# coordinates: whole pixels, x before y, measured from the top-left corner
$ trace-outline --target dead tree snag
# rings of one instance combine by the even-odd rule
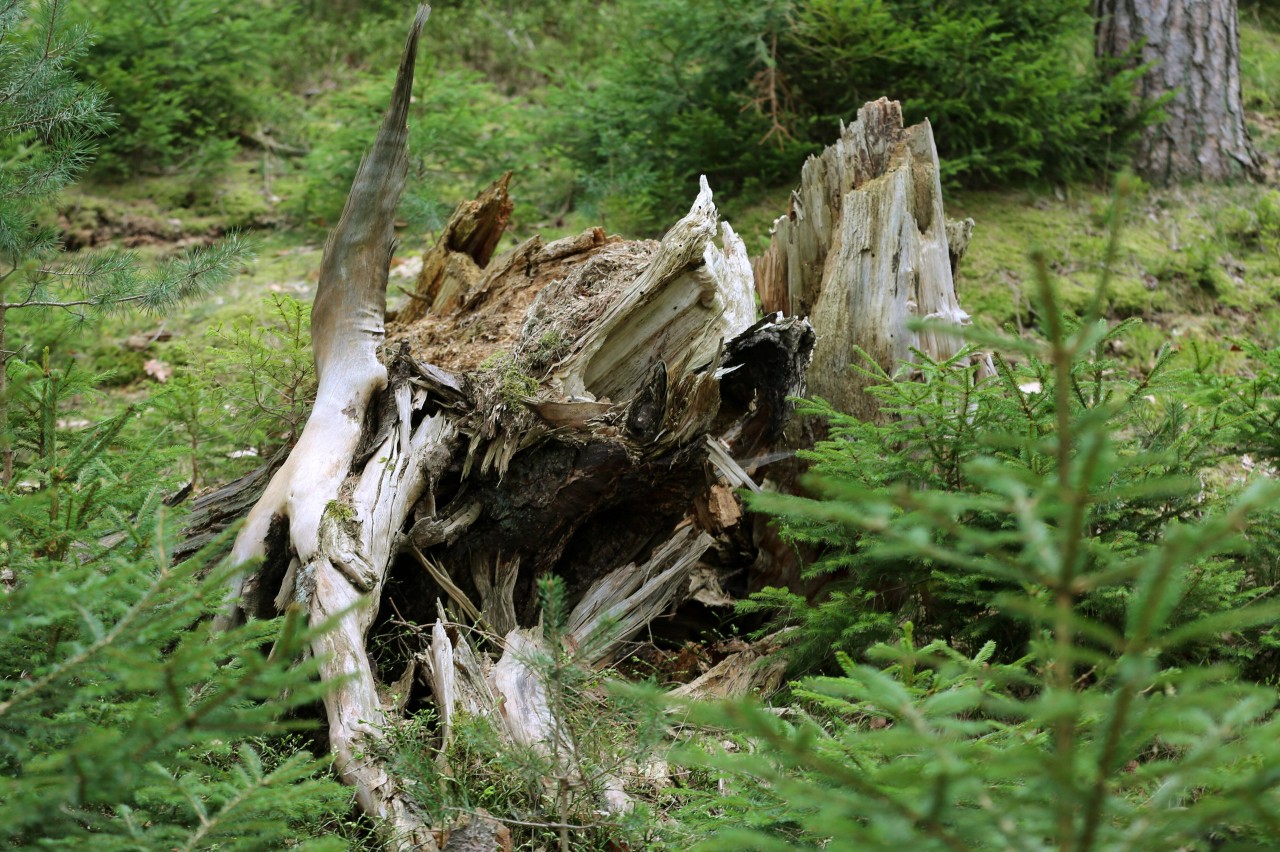
[[[868,419],[880,415],[876,401],[864,392],[870,380],[849,371],[859,347],[884,370],[893,373],[919,349],[934,358],[947,358],[959,349],[959,338],[934,331],[915,331],[909,326],[912,319],[936,319],[961,325],[969,320],[956,298],[933,131],[929,122],[904,129],[900,104],[883,99],[860,108],[856,121],[841,128],[841,139],[804,165],[799,188],[792,195],[788,213],[776,221],[771,245],[754,267],[764,310],[809,317],[819,338],[808,377],[809,392],[833,403],[838,409]]]

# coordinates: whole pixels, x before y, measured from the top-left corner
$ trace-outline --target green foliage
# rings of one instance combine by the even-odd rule
[[[65,560],[54,566],[45,555],[26,551],[11,538],[4,558],[13,589],[0,603],[0,666],[4,672],[0,698],[0,833],[7,845],[40,842],[61,849],[93,838],[97,848],[207,848],[210,843],[239,841],[237,848],[274,848],[305,833],[300,825],[345,809],[348,795],[331,782],[314,780],[320,764],[297,756],[267,774],[248,746],[231,755],[228,742],[278,729],[281,713],[319,697],[311,664],[290,671],[289,662],[306,647],[309,637],[296,614],[284,622],[258,622],[222,635],[193,627],[220,602],[215,592],[230,575],[227,567],[213,567],[203,583],[196,578],[210,567],[196,562],[171,568],[165,548],[157,547],[152,558],[136,557],[133,547],[97,548],[88,560]],[[129,528],[126,540],[136,544],[146,528]],[[273,655],[264,658],[259,647],[274,641]]]
[[[1243,397],[1257,387],[1240,387],[1238,411],[1191,400],[1199,378],[1193,371],[1173,368],[1171,351],[1166,351],[1151,370],[1132,377],[1105,353],[1125,328],[1075,330],[1090,335],[1090,347],[1073,358],[1064,377],[1066,396],[1059,396],[1057,372],[1039,353],[1024,346],[1017,364],[996,355],[997,376],[976,381],[970,349],[941,364],[921,357],[912,378],[886,382],[872,390],[893,420],[878,425],[837,413],[821,402],[805,403],[800,413],[826,418],[832,438],[803,455],[812,462],[813,485],[826,507],[820,513],[809,500],[763,495],[753,503],[781,517],[788,536],[820,550],[809,574],[832,576],[833,597],[811,607],[793,595],[774,590],[756,598],[747,608],[773,610],[786,623],[803,625],[793,636],[797,664],[816,666],[839,650],[857,656],[873,642],[889,639],[904,618],[914,622],[922,637],[944,639],[970,653],[989,640],[1016,654],[1028,639],[1026,620],[1016,614],[991,612],[990,599],[1024,587],[1025,579],[1018,570],[956,571],[930,549],[977,548],[976,538],[988,547],[1016,536],[1021,519],[1002,510],[1005,480],[994,476],[986,460],[998,461],[1002,477],[1020,476],[1026,483],[1041,482],[1055,466],[1062,425],[1058,405],[1068,404],[1073,418],[1109,435],[1107,464],[1090,484],[1090,533],[1084,546],[1092,569],[1136,556],[1159,540],[1169,522],[1192,523],[1226,498],[1202,493],[1201,480],[1212,473],[1243,434],[1267,434],[1267,419],[1255,408],[1245,412]],[[1174,622],[1233,608],[1260,594],[1267,580],[1248,576],[1242,560],[1215,558],[1188,568],[1196,579],[1171,617]],[[932,527],[928,541],[894,544],[853,532],[859,511],[878,511],[884,524],[898,522],[883,501],[889,493],[904,516],[938,512],[937,503],[953,507],[949,520]],[[1081,592],[1080,610],[1113,627],[1123,620],[1128,593],[1109,587]],[[1218,644],[1192,652],[1204,655]],[[970,503],[960,511],[961,495]]]
[[[1240,31],[1242,92],[1247,106],[1254,109],[1274,110],[1280,103],[1280,17],[1274,5],[1267,0],[1245,0],[1238,5],[1241,23],[1249,23],[1253,26],[1242,26]]]
[[[515,103],[500,96],[493,85],[471,70],[431,70],[431,58],[424,55],[410,118],[410,179],[401,211],[411,228],[433,230],[442,227],[452,209],[451,199],[467,197],[508,170],[515,170],[524,195],[538,200],[538,208],[522,200],[518,216],[552,216],[551,208],[562,208],[568,173],[556,155],[539,150],[543,111],[534,105]],[[282,209],[296,219],[327,227],[336,222],[368,139],[375,133],[385,107],[391,78],[382,72],[367,74],[314,107],[314,118],[304,135],[310,151],[298,163],[298,190],[287,194]]]
[[[1280,257],[1280,193],[1268,191],[1259,195],[1251,207],[1235,207],[1225,211],[1222,226],[1225,236],[1238,247],[1246,249],[1261,249]]]
[[[31,14],[27,3],[13,2],[0,10],[0,91],[13,93],[0,101],[0,150],[12,158],[13,168],[0,177],[0,485],[8,486],[13,474],[15,451],[11,443],[9,373],[18,367],[17,352],[6,349],[8,316],[60,309],[79,319],[132,307],[158,312],[206,292],[227,277],[232,267],[248,257],[248,247],[235,235],[208,248],[191,248],[149,270],[143,270],[132,252],[108,252],[68,259],[62,253],[58,232],[40,221],[51,199],[80,175],[92,152],[92,135],[108,125],[100,90],[76,82],[67,65],[82,54],[89,40],[83,28],[70,25],[60,0],[45,0]]]
[[[556,114],[553,137],[579,166],[586,189],[612,228],[652,229],[685,207],[696,192],[698,176],[704,173],[718,192],[734,193],[750,185],[771,185],[793,178],[801,159],[816,148],[804,133],[773,133],[773,115],[753,106],[755,75],[772,63],[769,36],[785,24],[788,2],[746,4],[701,0],[644,0],[607,9],[609,29],[630,35],[612,55],[603,57],[596,74],[568,80],[551,98]]]
[[[51,0],[34,7],[17,1],[0,7],[0,146],[12,166],[0,180],[0,546],[0,841],[10,847],[134,849],[333,847],[333,842],[308,842],[316,823],[348,808],[348,796],[335,784],[315,778],[324,766],[305,754],[265,764],[243,738],[282,730],[281,716],[320,697],[313,661],[294,666],[316,634],[298,613],[224,632],[211,631],[208,621],[236,569],[201,556],[179,566],[171,565],[162,504],[174,455],[165,449],[165,430],[142,430],[133,407],[93,424],[76,415],[104,378],[57,366],[47,350],[39,363],[4,348],[7,319],[59,308],[80,320],[133,306],[157,312],[207,290],[247,253],[238,239],[178,255],[147,271],[131,253],[112,252],[69,259],[60,253],[57,232],[40,224],[53,194],[75,179],[89,158],[92,134],[106,125],[99,90],[76,83],[66,66],[87,43],[83,30],[68,26],[61,3]]]
[[[1061,180],[1095,174],[1111,165],[1135,131],[1153,118],[1149,108],[1134,108],[1130,96],[1135,72],[1101,67],[1089,49],[1091,22],[1084,5],[1073,0],[922,3],[915,0],[783,0],[749,5],[707,0],[644,0],[607,9],[610,28],[637,35],[601,61],[597,75],[569,81],[554,102],[561,116],[555,137],[581,167],[588,191],[607,211],[635,225],[651,227],[673,212],[704,172],[716,189],[733,194],[757,184],[771,185],[792,179],[805,155],[832,141],[839,120],[851,121],[863,102],[884,96],[901,100],[909,124],[929,118],[935,126],[945,176],[971,184],[1042,178]]]
[[[520,406],[523,400],[536,394],[538,387],[538,380],[524,371],[517,358],[508,353],[499,351],[494,353],[479,365],[477,373],[488,378],[498,399],[513,408]]]
[[[1110,334],[1095,313],[1104,300],[1105,274],[1091,312],[1077,326],[1066,322],[1043,264],[1038,289],[1045,341],[978,337],[1027,359],[1029,375],[1000,360],[996,378],[975,383],[967,363],[925,364],[921,381],[899,382],[882,391],[902,439],[871,447],[856,426],[832,414],[835,437],[816,452],[818,499],[762,494],[751,501],[812,540],[843,546],[831,565],[854,573],[876,565],[885,579],[924,585],[966,611],[951,625],[921,600],[910,610],[929,619],[927,626],[897,617],[900,642],[872,646],[865,666],[840,653],[838,675],[801,682],[787,717],[743,702],[688,708],[698,722],[739,732],[745,749],[694,748],[683,759],[718,772],[724,794],[686,808],[686,830],[715,832],[699,849],[822,848],[834,838],[859,848],[978,849],[1265,848],[1280,828],[1276,690],[1237,678],[1218,650],[1275,623],[1280,604],[1240,587],[1255,536],[1275,536],[1273,507],[1280,487],[1262,477],[1220,501],[1200,494],[1215,433],[1229,446],[1238,420],[1231,413],[1203,414],[1167,391],[1170,372],[1120,379],[1097,355]],[[874,449],[890,459],[876,472],[855,459]],[[1032,374],[1042,386],[1035,394],[1018,385]],[[1004,387],[996,399],[985,399],[986,387]]]
[[[45,256],[58,244],[55,230],[37,225],[37,215],[48,201],[80,175],[89,162],[94,136],[110,124],[100,89],[78,83],[71,68],[87,48],[88,38],[84,28],[68,26],[62,2],[47,0],[38,4],[11,1],[0,7],[0,112],[0,154],[6,166],[0,170],[0,254],[12,267],[27,259]]]
[[[989,662],[990,645],[970,659],[939,641],[915,650],[908,641],[876,647],[877,665],[858,666],[843,656],[841,676],[809,680],[796,688],[797,704],[785,718],[749,702],[692,708],[692,721],[728,728],[753,751],[687,750],[680,760],[716,773],[722,790],[713,798],[696,797],[680,813],[690,848],[701,850],[825,849],[833,837],[865,849],[980,849],[1267,848],[1275,832],[1277,733],[1274,690],[1231,680],[1220,672],[1160,670],[1135,634],[1128,652],[1096,670],[1096,685],[1074,691],[1045,687],[1050,673],[1036,654],[1008,665]]]
[[[308,416],[317,388],[311,349],[309,305],[284,294],[273,294],[263,299],[258,315],[244,315],[214,326],[198,344],[176,346],[169,356],[179,364],[174,375],[151,399],[155,426],[179,429],[185,434],[192,483],[198,487],[204,480],[221,481],[231,479],[296,443]]]
[[[816,126],[829,128],[836,118],[850,119],[863,102],[883,96],[901,100],[908,124],[927,118],[938,129],[937,142],[945,176],[971,183],[995,183],[1028,178],[1073,179],[1096,174],[1126,148],[1133,132],[1152,119],[1150,111],[1128,116],[1135,73],[1096,65],[1090,53],[1091,20],[1084,5],[1073,0],[991,0],[963,3],[922,3],[915,0],[803,0],[798,3],[778,61],[797,101],[823,120]]]
[[[1244,374],[1234,373],[1224,375],[1210,370],[1212,363],[1198,365],[1198,376],[1203,384],[1201,393],[1206,404],[1219,406],[1234,417],[1233,437],[1238,452],[1249,455],[1257,460],[1274,464],[1280,460],[1280,349],[1267,349],[1248,340],[1235,342],[1246,359],[1247,370]]]
[[[612,39],[601,13],[603,5],[597,0],[566,0],[553,4],[535,0],[491,0],[482,4],[460,0],[446,0],[433,4],[432,27],[437,33],[438,54],[481,73],[506,94],[525,92],[546,84],[550,80],[588,71],[597,59],[608,52]]]
[[[280,446],[290,447],[295,443],[306,422],[316,390],[316,374],[311,352],[310,305],[285,295],[273,295],[264,300],[264,319],[242,317],[212,329],[213,347],[207,353],[207,379],[218,388],[227,416],[236,424],[238,437],[258,447],[260,456],[265,457]]]
[[[222,592],[236,569],[201,556],[174,567],[167,551],[162,500],[170,457],[158,436],[140,431],[130,409],[71,435],[58,422],[70,399],[93,388],[92,378],[16,362],[15,403],[24,416],[14,445],[20,449],[13,487],[0,489],[0,768],[0,837],[6,845],[68,847],[92,840],[96,848],[270,848],[306,838],[318,822],[346,810],[348,795],[331,782],[315,780],[321,765],[306,756],[291,757],[265,770],[254,749],[234,743],[283,729],[283,714],[320,698],[313,662],[293,667],[314,636],[298,614],[219,633],[206,620],[222,603]]]
[[[267,96],[261,87],[293,10],[290,4],[257,0],[231,5],[213,0],[155,0],[145,3],[85,0],[81,17],[94,28],[95,42],[80,65],[83,74],[107,92],[117,113],[118,127],[103,143],[102,168],[119,173],[179,165],[215,166],[235,152],[237,134],[253,131],[266,107]]]
[[[63,427],[62,420],[70,411],[69,401],[93,393],[99,379],[72,368],[64,371],[51,366],[47,354],[42,368],[18,360],[13,366],[12,411],[16,414],[14,431],[5,435],[15,448],[18,465],[13,490],[0,491],[0,508],[6,508],[6,528],[30,553],[55,562],[69,558],[73,549],[86,547],[83,538],[97,536],[119,537],[120,531],[153,524],[160,504],[163,469],[171,458],[155,435],[145,436],[132,428],[135,411],[128,407],[106,420],[74,430]],[[134,548],[140,548],[142,539],[134,539]]]

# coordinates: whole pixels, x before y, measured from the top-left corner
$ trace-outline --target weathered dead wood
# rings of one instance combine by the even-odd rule
[[[431,832],[379,762],[374,741],[404,701],[412,667],[393,689],[380,689],[365,640],[378,611],[389,571],[408,554],[419,595],[398,600],[397,610],[429,624],[428,603],[442,597],[494,639],[504,653],[491,669],[439,621],[428,653],[414,659],[441,709],[442,742],[452,735],[455,708],[500,715],[512,742],[569,753],[549,706],[537,661],[546,652],[538,625],[534,580],[549,571],[564,577],[575,602],[569,642],[592,649],[591,661],[605,664],[627,638],[663,613],[688,590],[689,576],[711,548],[712,536],[698,525],[725,527],[733,511],[724,472],[743,477],[720,438],[708,442],[711,429],[760,436],[776,430],[780,408],[813,343],[807,325],[777,318],[756,325],[750,268],[742,241],[719,220],[705,180],[692,209],[660,242],[608,240],[598,228],[556,243],[529,241],[490,263],[479,278],[453,259],[470,249],[449,243],[434,284],[442,309],[393,332],[399,351],[384,364],[376,358],[393,196],[402,178],[401,124],[412,41],[387,121],[357,181],[322,268],[314,329],[320,391],[314,412],[295,448],[250,512],[232,554],[240,562],[262,556],[262,566],[237,582],[225,620],[268,614],[293,602],[307,607],[314,622],[339,617],[314,648],[332,685],[326,701],[331,743],[340,776],[357,787],[359,805],[380,820],[389,845],[431,847]],[[494,345],[478,368],[422,364],[409,353],[410,341],[428,350],[477,321],[489,323]],[[612,780],[605,801],[622,808],[621,781]],[[459,215],[453,233],[478,233]],[[491,204],[460,207],[483,216]],[[733,397],[721,400],[722,381]]]
[[[842,128],[840,140],[804,165],[800,186],[792,195],[787,214],[776,221],[770,247],[755,264],[756,282],[764,310],[809,317],[819,339],[808,374],[808,391],[833,403],[838,409],[865,419],[880,417],[878,402],[864,391],[873,380],[850,371],[858,347],[891,375],[919,349],[933,359],[947,358],[959,349],[959,339],[932,329],[912,330],[908,323],[919,317],[964,325],[969,319],[956,299],[933,130],[928,122],[904,129],[900,104],[883,99],[860,108],[856,122]]]
[[[261,497],[268,484],[287,456],[286,452],[279,452],[263,466],[229,483],[196,498],[186,519],[187,536],[174,546],[173,557],[176,561],[185,560],[209,544],[222,532],[245,515]]]
[[[882,381],[871,373],[854,370],[851,365],[866,367],[864,356],[885,373],[896,376],[919,353],[938,361],[958,353],[963,341],[945,328],[969,322],[956,297],[953,272],[967,246],[972,222],[950,222],[945,218],[933,130],[928,122],[904,129],[900,104],[882,98],[861,108],[855,122],[841,128],[841,138],[803,166],[800,186],[792,193],[787,214],[776,220],[770,247],[755,263],[756,284],[764,309],[809,318],[818,339],[806,374],[807,394],[830,401],[836,409],[864,419],[884,419],[878,400],[865,389]],[[804,583],[799,571],[809,555],[782,541],[773,528],[757,520],[755,531],[756,560],[752,567],[751,591],[770,584],[817,594],[823,581]],[[805,448],[826,434],[821,422],[797,423],[788,436],[789,449]],[[772,489],[792,490],[801,465],[790,463],[770,470]],[[921,328],[912,327],[916,320],[934,320]]]
[[[340,220],[327,242],[312,318],[313,349],[318,379],[317,401],[299,440],[246,518],[231,552],[236,564],[267,556],[273,528],[285,527],[291,559],[280,590],[263,589],[277,559],[265,559],[263,571],[240,577],[232,587],[224,624],[248,615],[249,599],[266,595],[279,602],[294,601],[308,611],[313,623],[335,620],[334,627],[320,635],[311,651],[319,658],[321,676],[332,685],[325,697],[331,748],[339,775],[354,786],[361,809],[377,819],[391,847],[436,848],[431,834],[376,758],[358,744],[363,737],[376,737],[385,717],[367,655],[365,636],[378,610],[381,590],[403,519],[447,461],[456,431],[446,416],[429,417],[416,424],[410,419],[414,393],[405,368],[390,394],[398,417],[391,433],[374,454],[377,460],[352,477],[352,464],[364,435],[365,415],[375,396],[387,386],[388,374],[377,353],[384,336],[385,295],[396,208],[407,171],[407,118],[419,37],[430,10],[423,5],[414,20],[387,113],[369,155],[361,163]]]
[[[298,443],[250,511],[232,552],[237,562],[262,561],[233,587],[224,621],[268,615],[294,602],[315,620],[337,621],[313,648],[331,685],[326,704],[334,763],[393,848],[435,848],[434,833],[378,760],[377,741],[422,681],[440,715],[439,741],[448,744],[460,714],[498,717],[509,742],[550,751],[572,776],[572,752],[543,682],[547,648],[539,620],[537,579],[551,573],[563,579],[571,608],[565,640],[585,665],[606,665],[641,631],[694,591],[720,606],[725,577],[754,556],[735,490],[756,488],[767,466],[789,455],[783,433],[816,345],[823,356],[819,392],[843,402],[853,345],[882,358],[907,357],[906,344],[941,353],[949,341],[905,329],[910,316],[932,314],[963,321],[950,284],[951,267],[929,127],[902,130],[896,105],[870,104],[832,152],[806,166],[804,181],[759,268],[765,303],[812,314],[814,322],[777,312],[757,321],[753,273],[742,240],[720,220],[705,179],[690,211],[659,241],[625,241],[595,229],[550,244],[535,238],[491,259],[510,211],[507,177],[458,209],[426,260],[418,292],[383,339],[385,292],[395,204],[405,176],[405,121],[416,43],[425,12],[416,20],[386,118],[327,248],[312,323],[320,392]],[[367,638],[388,593],[402,622],[430,641],[394,667],[400,679],[388,690]],[[760,684],[745,655],[714,670],[689,693],[721,694]],[[607,808],[626,807],[621,779],[595,779]],[[499,652],[496,662],[467,637],[470,630]],[[227,499],[243,501],[250,483]]]
[[[424,254],[422,267],[412,299],[402,310],[399,317],[401,322],[410,323],[422,318],[430,311],[437,314],[457,309],[459,300],[465,295],[464,284],[479,280],[495,249],[509,221],[513,206],[508,191],[511,173],[507,172],[479,195],[476,199],[462,202],[455,210],[432,248]]]
[[[762,639],[727,657],[696,679],[671,691],[671,696],[676,698],[719,699],[735,698],[750,694],[767,695],[777,691],[782,685],[787,666],[786,660],[778,654],[781,648],[780,637],[776,635]]]

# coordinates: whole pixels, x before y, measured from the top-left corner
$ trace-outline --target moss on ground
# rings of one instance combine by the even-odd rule
[[[1265,336],[1280,323],[1280,204],[1272,216],[1272,190],[1245,184],[1225,187],[1183,187],[1157,191],[1148,189],[1133,200],[1121,226],[1118,249],[1113,266],[1108,309],[1114,318],[1138,317],[1164,328],[1168,334],[1213,338],[1229,335]],[[1076,187],[1069,192],[955,192],[948,200],[948,215],[972,217],[977,222],[969,252],[958,271],[957,287],[962,303],[979,323],[1024,327],[1034,324],[1032,249],[1041,250],[1058,282],[1064,303],[1077,312],[1085,307],[1101,272],[1109,237],[1110,195],[1094,188]]]

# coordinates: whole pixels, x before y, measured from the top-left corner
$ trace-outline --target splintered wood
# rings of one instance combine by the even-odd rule
[[[864,390],[876,380],[850,370],[860,348],[880,368],[891,376],[919,350],[938,361],[958,352],[960,340],[933,325],[920,330],[910,328],[911,319],[937,320],[944,324],[965,324],[969,318],[956,299],[933,130],[928,122],[904,129],[900,104],[883,99],[860,108],[856,121],[842,128],[838,142],[804,164],[800,187],[792,193],[788,213],[776,221],[770,247],[755,264],[756,281],[764,310],[809,317],[819,338],[808,374],[809,392],[834,404],[836,408],[865,419],[880,416],[878,402]]]
[[[568,615],[559,635],[581,665],[606,666],[624,657],[687,598],[722,607],[757,581],[764,549],[737,497],[794,454],[787,437],[793,396],[815,392],[864,417],[877,414],[849,365],[858,346],[889,371],[916,346],[935,358],[955,352],[956,341],[934,330],[909,330],[913,316],[965,322],[951,284],[951,258],[930,126],[903,129],[897,103],[870,103],[824,155],[810,160],[768,252],[753,269],[741,239],[719,217],[705,178],[689,211],[659,240],[627,241],[596,228],[549,244],[536,237],[494,257],[511,213],[509,174],[457,209],[425,259],[416,289],[384,335],[384,309],[395,205],[405,179],[406,118],[422,10],[414,24],[386,118],[326,249],[312,325],[320,395],[297,446],[277,465],[201,499],[190,535],[195,547],[250,507],[231,557],[249,567],[229,591],[223,624],[298,606],[332,627],[314,641],[329,688],[326,705],[334,764],[391,848],[434,849],[447,833],[430,825],[381,759],[377,741],[405,708],[436,707],[438,744],[448,744],[462,716],[492,716],[509,742],[560,753],[564,727],[548,699],[538,579],[560,577]],[[770,643],[745,649],[683,689],[685,695],[731,695],[778,686],[785,668]],[[480,814],[451,834],[447,848],[502,847],[503,826]],[[418,643],[408,656],[369,644],[372,628],[389,623],[387,599],[404,643]],[[604,809],[627,808],[626,778],[609,776],[597,792]],[[767,314],[757,317],[756,289]]]

